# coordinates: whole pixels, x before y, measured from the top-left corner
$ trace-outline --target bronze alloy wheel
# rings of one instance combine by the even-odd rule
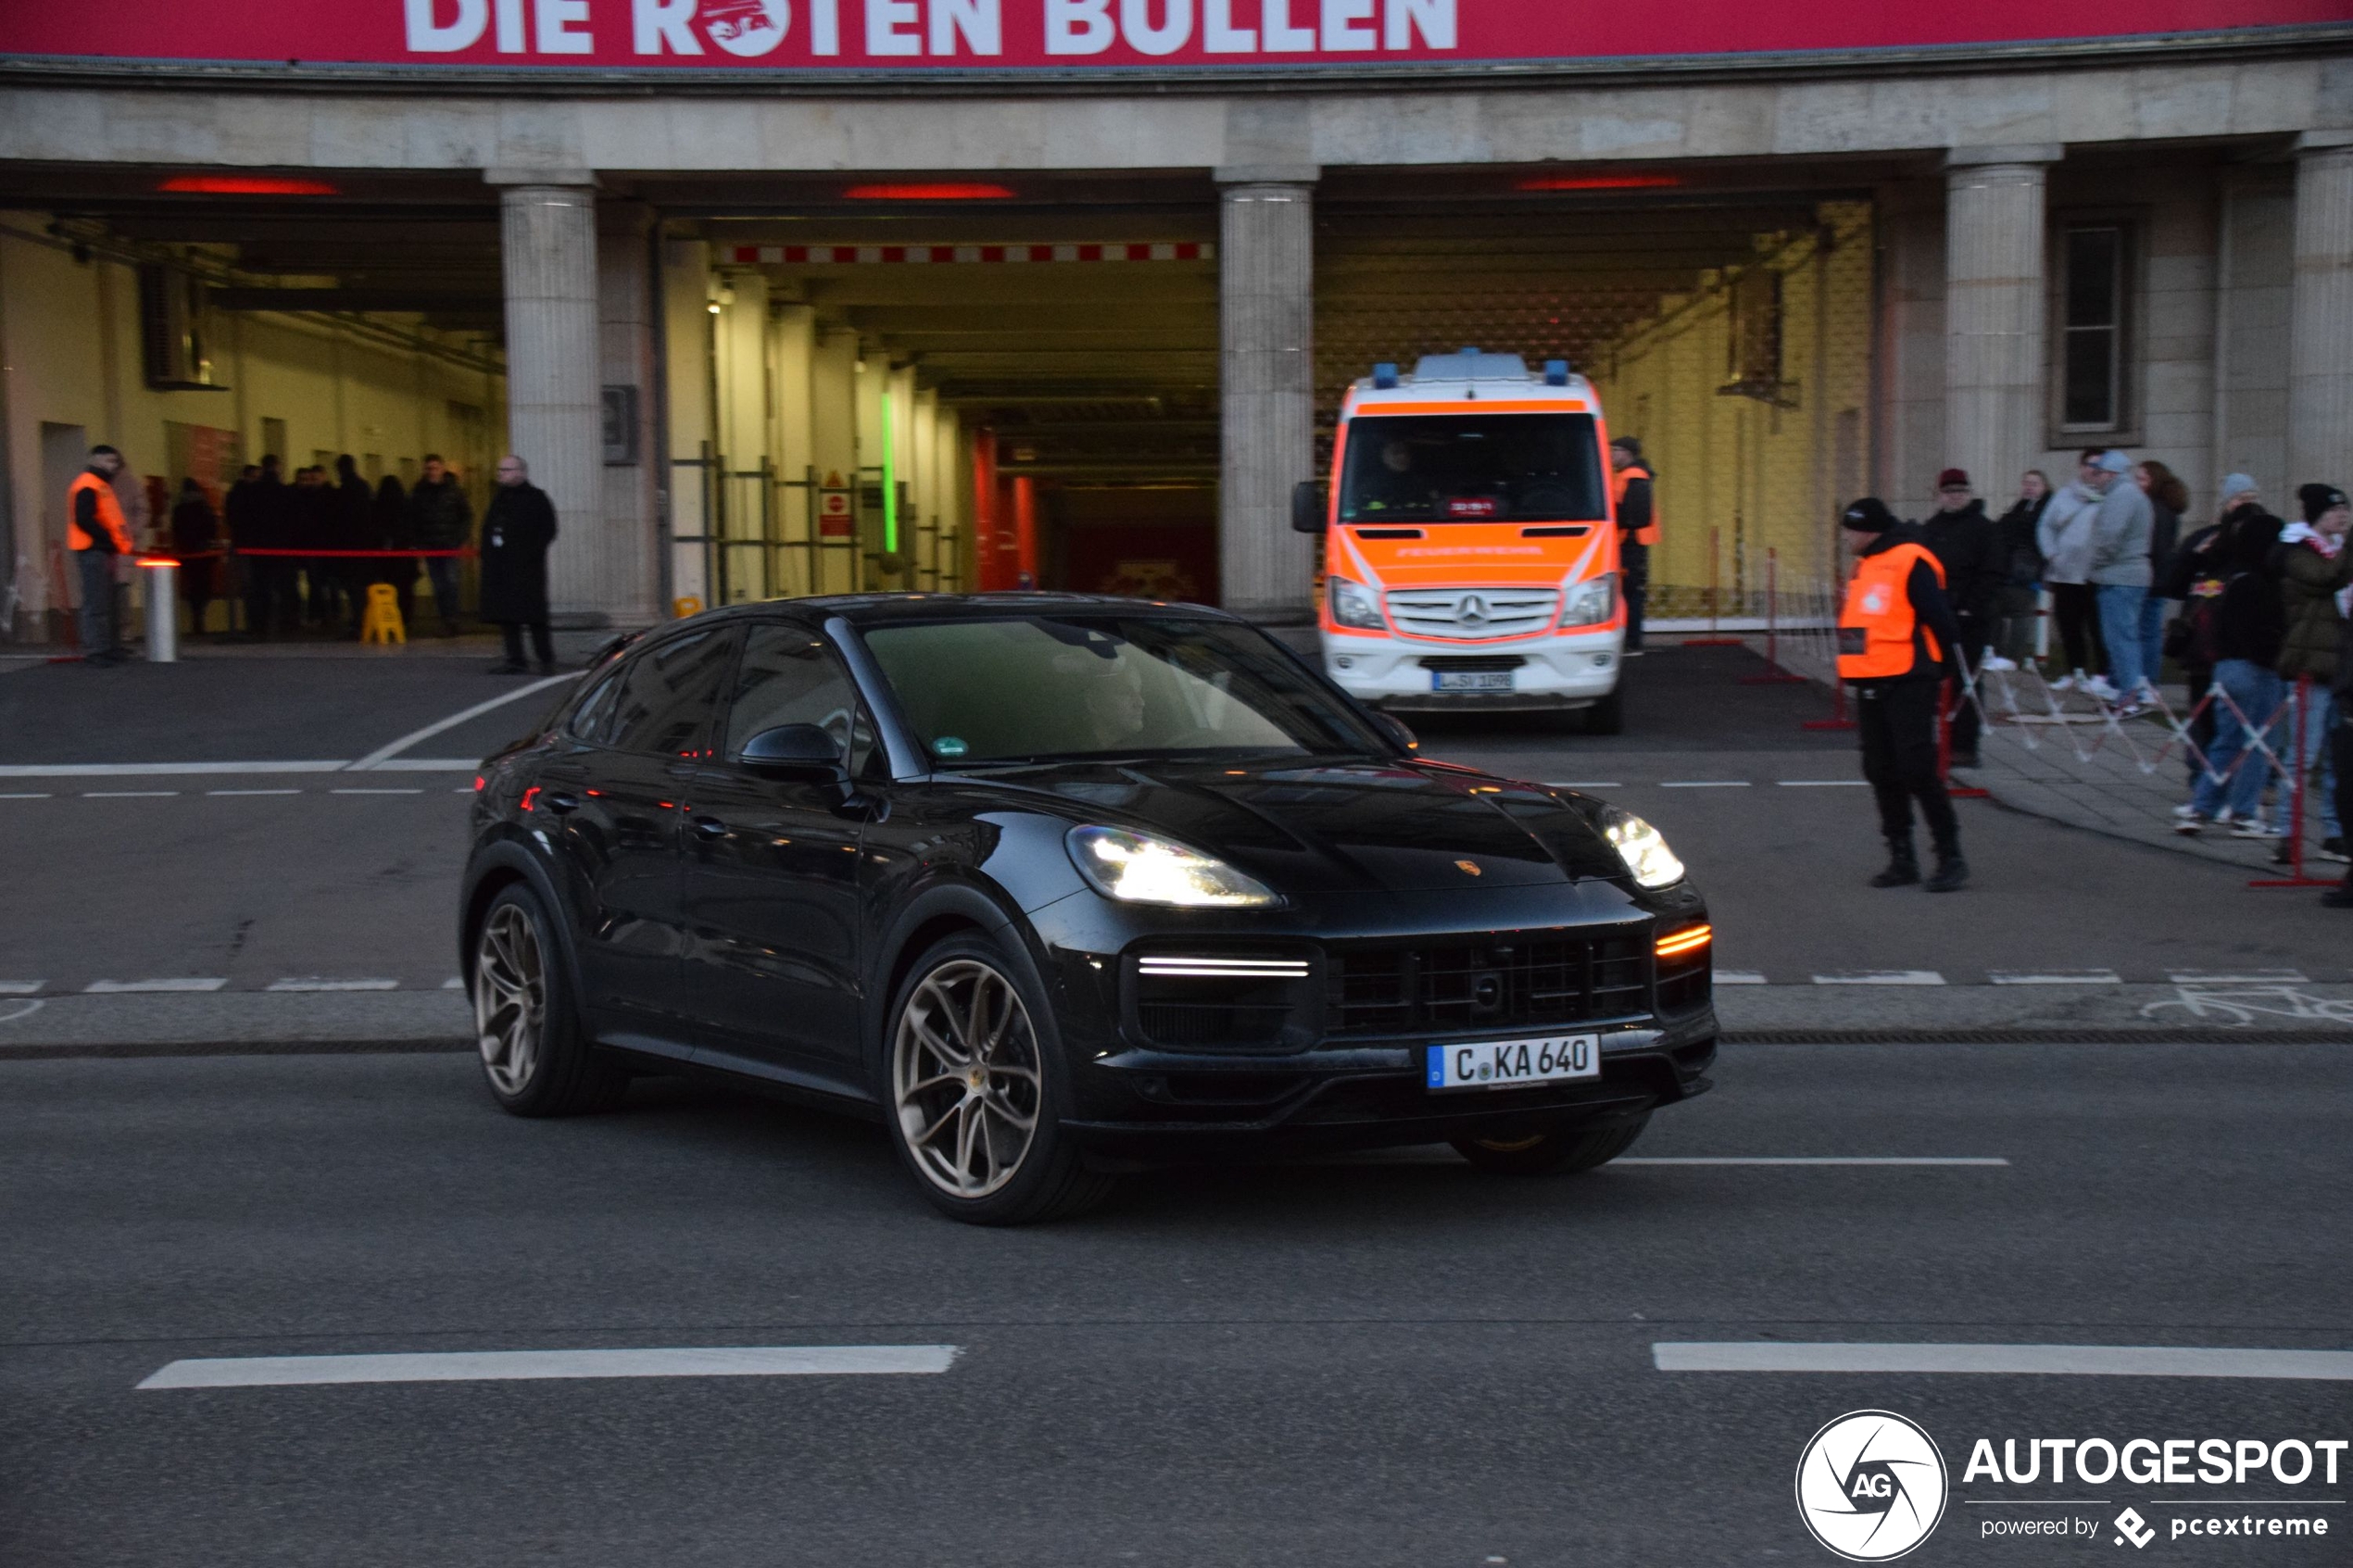
[[[978,1199],[998,1192],[1016,1176],[1036,1138],[1043,1101],[1038,1036],[1017,989],[1000,971],[976,959],[955,957],[938,964],[913,985],[898,1017],[890,1077],[900,1135],[917,1169],[937,1189],[958,1199]]]
[[[504,1097],[517,1097],[529,1088],[539,1066],[546,1030],[547,989],[546,969],[538,933],[522,907],[502,902],[485,920],[477,947],[473,990],[479,1047],[486,1074],[495,1089]]]

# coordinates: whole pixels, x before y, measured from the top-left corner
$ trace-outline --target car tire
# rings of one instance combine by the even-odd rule
[[[495,895],[477,930],[469,986],[475,1012],[475,1032],[486,1085],[501,1108],[517,1116],[547,1117],[578,1114],[609,1108],[626,1091],[628,1072],[588,1042],[581,1027],[549,915],[531,887],[517,882]]]
[[[1451,1139],[1452,1146],[1474,1167],[1493,1173],[1519,1176],[1540,1176],[1571,1173],[1595,1168],[1622,1155],[1640,1136],[1648,1122],[1648,1116],[1596,1126],[1579,1123],[1515,1136],[1472,1135]]]
[[[893,1148],[927,1199],[949,1217],[975,1225],[1016,1225],[1070,1217],[1102,1200],[1114,1178],[1090,1169],[1061,1128],[1069,1091],[1055,1020],[1026,957],[975,932],[948,937],[926,950],[909,970],[887,1014],[882,1067],[886,1118]]]
[[[1617,735],[1623,733],[1625,724],[1624,691],[1622,684],[1583,709],[1583,731],[1591,735]]]

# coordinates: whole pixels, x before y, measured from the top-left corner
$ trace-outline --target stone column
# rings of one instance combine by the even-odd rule
[[[1220,305],[1222,426],[1220,573],[1224,607],[1268,625],[1303,625],[1312,620],[1314,541],[1290,528],[1290,495],[1295,483],[1314,477],[1313,246],[1313,165],[1225,168],[1215,175],[1221,187]]]
[[[634,440],[635,461],[609,463],[601,469],[602,521],[610,540],[610,579],[598,589],[615,624],[647,626],[667,617],[661,590],[661,488],[668,477],[656,417],[658,374],[654,364],[657,299],[651,210],[638,202],[600,203],[598,256],[602,386],[624,390],[616,412],[625,415],[632,392],[635,408],[635,428],[613,432]]]
[[[2293,518],[2294,488],[2311,482],[2353,485],[2353,132],[2305,132],[2298,141],[2287,395],[2288,416],[2286,494],[2271,498],[2273,510]]]
[[[550,602],[557,625],[576,628],[604,627],[630,605],[621,584],[635,578],[635,539],[612,539],[605,521],[601,460],[600,329],[598,291],[597,217],[593,176],[588,170],[494,169],[486,171],[487,182],[502,188],[502,241],[510,447],[528,464],[531,480],[547,494],[557,513],[560,536],[549,555]]]
[[[1944,464],[1967,469],[1982,495],[2007,495],[2017,478],[2043,452],[2047,423],[2045,323],[2045,169],[2063,155],[2056,144],[1954,148],[1947,159]]]

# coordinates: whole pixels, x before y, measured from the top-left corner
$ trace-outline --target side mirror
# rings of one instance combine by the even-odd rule
[[[1373,709],[1373,716],[1378,725],[1408,753],[1418,753],[1418,740],[1413,731],[1403,721],[1391,714],[1380,709]]]
[[[1291,526],[1295,532],[1310,534],[1322,534],[1327,528],[1327,511],[1323,483],[1310,480],[1296,483],[1291,493]]]
[[[818,725],[800,723],[775,727],[758,733],[747,742],[737,759],[743,767],[769,777],[812,782],[847,782],[847,773],[840,746],[827,732]]]

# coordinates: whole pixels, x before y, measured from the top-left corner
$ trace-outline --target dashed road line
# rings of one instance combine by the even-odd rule
[[[1753,787],[1753,782],[1743,780],[1704,780],[1700,781],[1661,781],[1658,787],[1682,789]]]
[[[1619,1165],[1848,1167],[2010,1167],[2009,1159],[1998,1157],[1622,1157],[1609,1163]]]
[[[1811,983],[1818,985],[1881,985],[1941,986],[1946,984],[1944,977],[1938,972],[1912,970],[1871,970],[1813,974]]]
[[[350,766],[344,760],[257,760],[253,761],[198,761],[82,764],[28,764],[0,765],[0,778],[118,778],[186,775],[333,772]]]
[[[824,1347],[723,1347],[628,1349],[583,1349],[227,1358],[173,1361],[137,1384],[140,1390],[317,1386],[321,1385],[605,1378],[901,1374],[937,1374],[948,1372],[962,1350],[951,1345],[870,1345]]]
[[[225,978],[177,977],[127,981],[104,979],[94,981],[82,988],[84,994],[94,995],[217,992],[228,985]]]
[[[1768,985],[1767,977],[1759,972],[1734,970],[1719,970],[1715,972],[1713,978],[1716,985]]]
[[[1832,780],[1776,780],[1777,785],[1780,787],[1869,787],[1869,780],[1836,779]]]
[[[337,796],[414,796],[423,794],[421,788],[373,787],[368,788],[333,788],[329,793]]]
[[[451,977],[443,982],[440,988],[446,991],[463,990],[465,982],[459,977]]]
[[[2007,971],[1990,972],[1990,983],[1998,985],[2121,985],[2121,978],[2113,969],[2088,969],[2084,970]]]
[[[176,797],[181,792],[174,790],[158,790],[155,791],[82,791],[82,797],[91,799],[123,798],[162,798]]]
[[[0,981],[0,996],[20,997],[36,995],[44,989],[46,982],[38,980],[27,981]]]
[[[309,977],[279,979],[264,988],[271,993],[309,992],[350,992],[392,991],[399,988],[399,983],[393,979],[364,978],[360,979],[331,979]]]
[[[10,792],[0,795],[0,799],[28,800],[54,798],[50,793],[43,792]]]
[[[205,791],[207,797],[244,797],[297,796],[305,793],[299,788],[258,788],[254,789],[217,789]]]
[[[2248,984],[2254,985],[2309,984],[2308,976],[2293,968],[2269,970],[2221,971],[2168,971],[2167,981],[2178,985]]]
[[[1738,1342],[1661,1342],[1653,1344],[1655,1365],[1663,1372],[1936,1374],[2105,1375],[2353,1381],[2353,1351],[2260,1348],[2037,1345]]]
[[[1622,783],[1614,781],[1546,781],[1546,787],[1575,789],[1619,789],[1629,787]]]

